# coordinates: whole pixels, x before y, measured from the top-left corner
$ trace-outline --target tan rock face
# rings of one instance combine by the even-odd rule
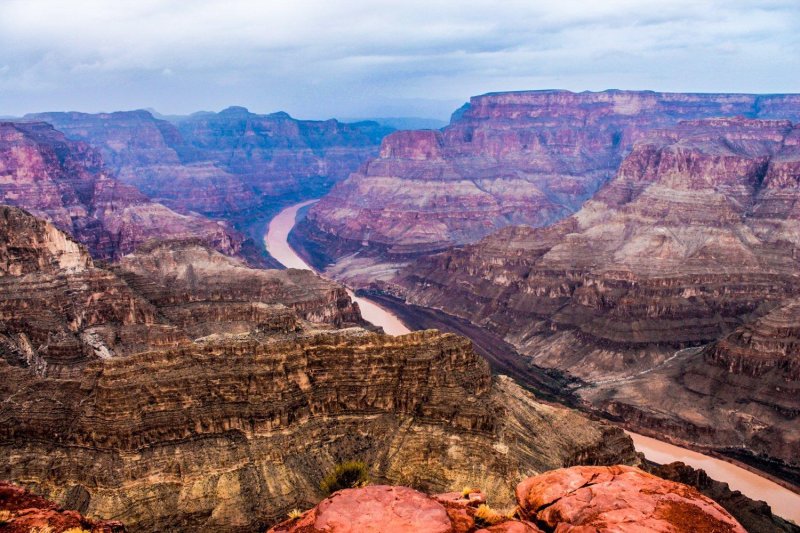
[[[635,468],[620,466],[606,467],[576,467],[558,470],[525,480],[516,489],[521,514],[544,526],[549,531],[569,532],[588,531],[648,531],[670,533],[678,531],[745,533],[745,529],[719,505],[688,486],[658,478]]]
[[[604,467],[575,467],[548,472],[525,480],[518,485],[516,491],[518,506],[512,517],[483,509],[470,497],[456,497],[450,494],[430,497],[404,487],[374,486],[337,492],[298,518],[287,521],[271,529],[271,533],[356,532],[393,532],[432,531],[450,533],[514,533],[624,531],[647,531],[669,533],[745,533],[745,529],[721,507],[692,488],[682,484],[655,477],[638,469],[624,466]]]
[[[83,270],[60,268],[54,259],[77,245],[51,237],[52,227],[10,207],[8,217],[18,217],[35,232],[24,243],[1,233],[11,270],[25,274],[0,276],[0,312],[4,318],[0,343],[0,478],[24,483],[27,487],[93,517],[119,519],[137,531],[255,530],[274,522],[294,507],[308,508],[322,497],[318,483],[335,465],[348,460],[364,461],[374,482],[403,484],[430,491],[452,490],[479,483],[510,503],[513,484],[527,475],[580,462],[608,464],[638,461],[630,441],[619,428],[592,421],[569,409],[542,404],[508,378],[492,378],[487,362],[475,355],[467,339],[430,330],[393,338],[356,327],[361,316],[341,288],[306,271],[263,271],[195,245],[164,244],[142,249],[108,270],[86,263]]]
[[[523,224],[535,227],[548,225],[573,213],[614,174],[634,144],[654,130],[677,124],[680,120],[711,117],[744,115],[755,117],[800,120],[800,96],[766,97],[747,95],[703,95],[616,91],[575,93],[564,91],[534,91],[478,95],[454,115],[449,126],[440,131],[397,132],[384,139],[380,153],[339,185],[310,210],[307,221],[298,226],[298,235],[309,244],[319,267],[355,252],[389,263],[410,254],[426,253],[452,245],[473,242],[505,226]],[[776,182],[784,182],[776,171]]]
[[[154,118],[148,111],[138,111],[94,114],[74,113],[48,113],[29,115],[27,119],[49,122],[71,139],[87,142],[97,148],[122,181],[136,187],[151,198],[181,212],[191,211],[236,220],[270,202],[280,202],[283,198],[321,193],[356,169],[365,160],[376,155],[382,137],[392,130],[371,122],[347,124],[336,121],[299,121],[283,113],[259,115],[234,106],[219,113],[204,113],[185,117],[176,124]]]
[[[798,218],[794,212],[799,192],[791,175],[797,168],[797,128],[787,121],[735,119],[690,121],[637,143],[615,177],[574,215],[547,228],[506,228],[478,243],[419,260],[403,272],[398,281],[410,302],[442,309],[497,331],[539,365],[565,370],[594,385],[580,391],[591,404],[640,428],[718,449],[745,446],[743,457],[765,455],[788,467],[787,478],[799,467],[800,445],[796,431],[798,409],[797,356],[792,325],[798,286]],[[686,348],[707,345],[703,351]]]
[[[162,205],[150,201],[136,189],[120,182],[109,172],[99,154],[84,144],[70,141],[49,125],[42,123],[0,123],[0,202],[20,207],[48,220],[86,246],[96,258],[115,259],[131,252],[144,243],[165,240],[197,240],[232,256],[240,251],[242,237],[224,226],[201,217],[176,213]]]

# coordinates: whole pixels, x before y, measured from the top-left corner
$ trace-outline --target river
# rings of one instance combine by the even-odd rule
[[[740,491],[752,499],[766,501],[777,515],[800,524],[800,495],[795,493],[768,479],[731,463],[648,437],[628,432],[632,438],[636,449],[644,454],[649,460],[661,464],[679,461],[696,468],[705,470],[711,478],[728,483],[732,489]],[[318,201],[310,200],[286,208],[273,218],[264,239],[265,247],[275,259],[288,268],[313,270],[288,244],[288,235],[295,224],[299,210]],[[398,335],[411,332],[398,317],[386,309],[367,299],[355,296],[352,291],[348,289],[351,298],[358,303],[364,318],[375,325],[382,326],[385,332],[391,335]]]
[[[314,270],[311,266],[306,263],[290,246],[288,242],[289,233],[296,223],[297,214],[300,209],[314,203],[319,200],[309,200],[286,208],[273,218],[270,224],[264,240],[266,248],[270,255],[286,267],[299,269]],[[392,335],[399,335],[411,332],[395,315],[370,300],[356,296],[351,289],[347,289],[351,299],[358,303],[362,315],[365,319],[373,324],[381,326],[386,333]]]

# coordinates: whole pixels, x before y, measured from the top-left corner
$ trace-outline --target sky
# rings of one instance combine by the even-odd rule
[[[260,113],[282,110],[300,118],[417,116],[445,119],[472,95],[496,91],[537,89],[602,90],[611,88],[703,92],[800,92],[800,0],[358,0],[0,0],[0,115],[20,115],[29,112],[67,110],[91,112],[151,108],[165,114],[186,114],[200,110],[215,111],[238,104]]]

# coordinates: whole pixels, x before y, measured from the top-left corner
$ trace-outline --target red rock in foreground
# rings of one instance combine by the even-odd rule
[[[682,484],[665,480],[644,472],[637,468],[623,466],[599,467],[584,466],[556,470],[525,480],[517,486],[517,498],[520,504],[520,515],[529,517],[547,529],[562,532],[607,531],[700,532],[745,532],[744,528],[720,506],[694,489]]]
[[[515,533],[560,532],[633,531],[715,533],[745,533],[745,529],[720,506],[691,487],[656,477],[637,468],[623,466],[597,467],[580,466],[556,470],[527,479],[517,486],[516,492],[519,505],[513,519],[479,506],[485,501],[480,491],[467,494],[450,493],[431,497],[405,487],[375,486],[339,491],[299,517],[282,523],[269,531],[274,533],[353,532],[399,533],[404,532],[479,533],[498,532]]]
[[[26,533],[36,531],[55,533],[70,531],[74,533],[123,533],[125,529],[122,523],[114,521],[94,521],[81,516],[78,512],[61,509],[56,504],[12,484],[0,481],[0,532],[7,533]]]

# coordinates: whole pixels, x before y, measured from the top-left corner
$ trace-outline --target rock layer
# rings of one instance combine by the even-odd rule
[[[137,190],[116,180],[98,153],[85,144],[67,140],[64,135],[43,123],[16,123],[0,122],[0,202],[20,207],[48,220],[87,246],[96,258],[117,259],[147,242],[169,240],[198,240],[227,254],[236,254],[241,250],[242,237],[218,223],[196,216],[179,214],[160,204],[152,202]]]
[[[335,120],[321,121],[296,120],[285,113],[258,115],[240,107],[231,107],[219,113],[199,113],[179,119],[174,123],[158,119],[146,110],[96,114],[74,113],[45,113],[30,115],[25,118],[51,123],[69,138],[86,142],[99,149],[107,162],[123,182],[135,186],[149,197],[181,212],[193,211],[230,220],[237,220],[266,204],[279,204],[285,200],[320,194],[355,170],[366,159],[376,155],[381,138],[392,130],[374,122],[342,123]]]
[[[318,268],[357,251],[362,256],[376,256],[384,262],[401,261],[409,254],[425,253],[452,245],[473,242],[503,227],[522,224],[538,227],[550,224],[576,211],[599,187],[614,175],[623,159],[637,141],[656,129],[675,125],[682,120],[722,116],[800,120],[800,95],[766,96],[723,94],[692,94],[616,91],[573,93],[566,91],[531,91],[479,95],[453,115],[450,125],[442,130],[396,132],[383,140],[380,154],[340,184],[310,210],[307,221],[298,227],[299,238],[311,246]]]
[[[420,260],[401,275],[399,285],[412,303],[441,308],[498,332],[539,365],[566,370],[594,386],[580,391],[590,404],[638,428],[723,451],[728,447],[781,462],[794,470],[799,456],[797,348],[793,333],[794,300],[799,290],[797,188],[799,129],[789,122],[741,119],[689,121],[637,143],[615,177],[574,215],[547,228],[510,227],[472,245]],[[686,348],[708,344],[704,351]]]
[[[366,462],[373,480],[440,492],[479,482],[509,502],[513,484],[528,475],[569,464],[639,462],[629,438],[619,429],[563,408],[542,404],[508,378],[493,378],[485,361],[475,355],[467,339],[430,330],[392,338],[349,325],[361,319],[343,289],[306,271],[261,271],[199,246],[164,244],[129,255],[111,270],[97,267],[75,243],[54,237],[55,228],[18,210],[6,207],[5,217],[23,220],[14,227],[31,227],[31,240],[0,233],[12,252],[0,288],[4,324],[0,356],[0,479],[9,479],[92,517],[121,519],[132,531],[184,530],[251,531],[269,524],[293,507],[307,507],[321,498],[319,482],[334,465],[350,459]],[[58,262],[78,248],[77,258],[62,268]]]

